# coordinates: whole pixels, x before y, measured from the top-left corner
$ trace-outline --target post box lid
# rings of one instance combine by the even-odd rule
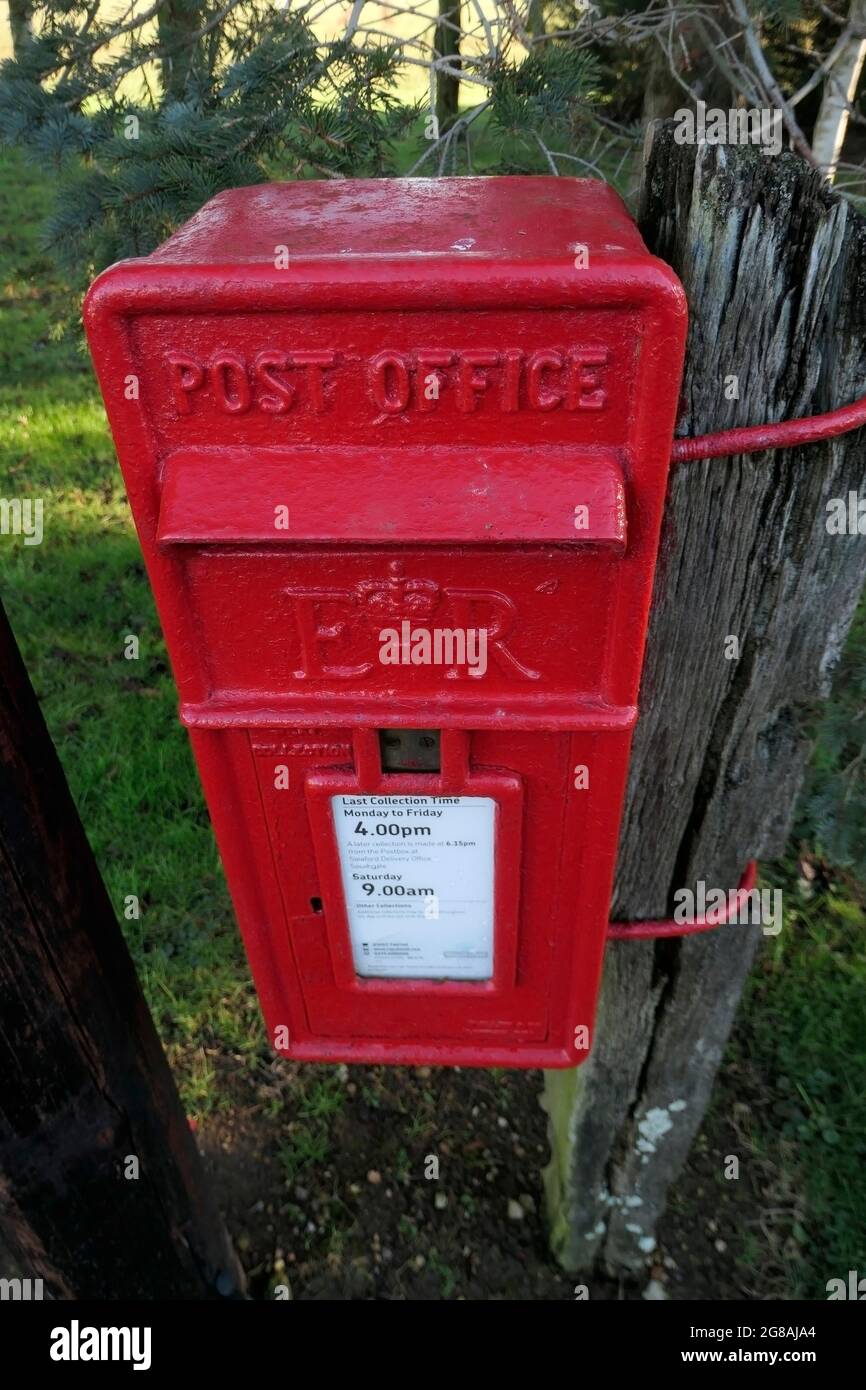
[[[651,259],[617,192],[600,180],[536,176],[387,179],[275,183],[222,191],[149,257],[150,264],[209,265],[274,264],[278,247],[303,260],[414,260],[433,257],[525,263],[569,260],[577,247],[586,248],[590,260]]]

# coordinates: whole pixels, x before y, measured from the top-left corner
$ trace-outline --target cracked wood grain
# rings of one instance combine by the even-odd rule
[[[826,535],[826,503],[866,485],[863,431],[807,448],[681,465],[671,475],[620,848],[613,916],[618,919],[669,917],[678,887],[735,887],[748,859],[776,857],[784,848],[810,748],[809,727],[829,688],[866,574],[864,538]],[[676,146],[668,123],[650,130],[638,222],[648,247],[675,268],[687,291],[691,319],[678,434],[689,435],[825,411],[858,397],[866,387],[866,223],[793,154],[770,159],[754,148]],[[657,1225],[704,1113],[750,965],[761,946],[761,928],[733,925],[689,941],[615,942],[608,947],[592,1055],[577,1073],[546,1075],[544,1104],[550,1115],[552,1162],[545,1173],[553,1249],[566,1267],[584,1271],[597,1262],[617,1272],[640,1270],[656,1239]],[[740,660],[724,659],[726,637],[739,637]],[[735,375],[739,398],[724,384]]]

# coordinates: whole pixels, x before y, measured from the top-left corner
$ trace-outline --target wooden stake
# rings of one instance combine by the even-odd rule
[[[0,607],[0,1156],[0,1231],[24,1276],[43,1279],[45,1293],[60,1299],[196,1299],[243,1296],[243,1276],[204,1176],[202,1164],[125,944],[7,620]]]
[[[768,859],[783,853],[810,747],[806,724],[829,687],[866,573],[863,539],[827,534],[827,502],[863,487],[863,431],[807,448],[679,465],[672,475],[647,651],[612,915],[615,919],[669,918],[679,888],[735,888],[749,858]],[[648,148],[639,223],[650,249],[673,266],[685,284],[692,316],[679,432],[693,434],[826,411],[862,394],[866,377],[866,223],[801,160],[788,153],[771,159],[754,147],[676,145],[671,123],[655,127]],[[554,1251],[567,1268],[582,1271],[599,1261],[615,1272],[644,1268],[668,1199],[704,1114],[748,970],[762,939],[761,927],[731,925],[688,941],[615,942],[608,948],[593,1053],[578,1073],[547,1074],[544,1101],[550,1116],[552,1162],[545,1174]]]

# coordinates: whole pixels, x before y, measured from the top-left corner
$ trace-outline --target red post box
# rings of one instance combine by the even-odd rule
[[[591,1035],[683,356],[686,309],[675,274],[649,255],[617,195],[594,180],[518,178],[304,182],[223,192],[151,256],[111,266],[89,290],[87,331],[221,853],[274,1047],[298,1059],[557,1067],[583,1060]]]

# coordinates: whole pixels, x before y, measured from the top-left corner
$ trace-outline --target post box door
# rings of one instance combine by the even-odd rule
[[[517,775],[465,767],[466,736],[451,731],[443,736],[443,759],[462,758],[463,771],[450,767],[446,778],[428,774],[383,776],[377,766],[378,746],[368,730],[355,736],[361,770],[308,771],[294,797],[273,789],[272,758],[258,754],[264,807],[288,903],[288,931],[294,930],[292,889],[284,880],[295,875],[290,847],[300,839],[313,846],[317,892],[313,922],[307,921],[296,944],[308,1018],[313,1030],[337,1036],[450,1036],[455,1027],[494,1038],[508,1028],[518,1037],[543,1038],[547,1026],[546,956],[518,938],[524,789]],[[378,974],[363,976],[362,939],[355,918],[360,914],[380,939],[386,913],[396,925],[386,931],[393,953],[369,964]],[[433,947],[445,927],[450,928],[451,952]],[[460,894],[453,892],[454,865],[466,868]],[[344,875],[362,874],[357,892],[348,891]],[[476,968],[481,978],[464,977]]]

